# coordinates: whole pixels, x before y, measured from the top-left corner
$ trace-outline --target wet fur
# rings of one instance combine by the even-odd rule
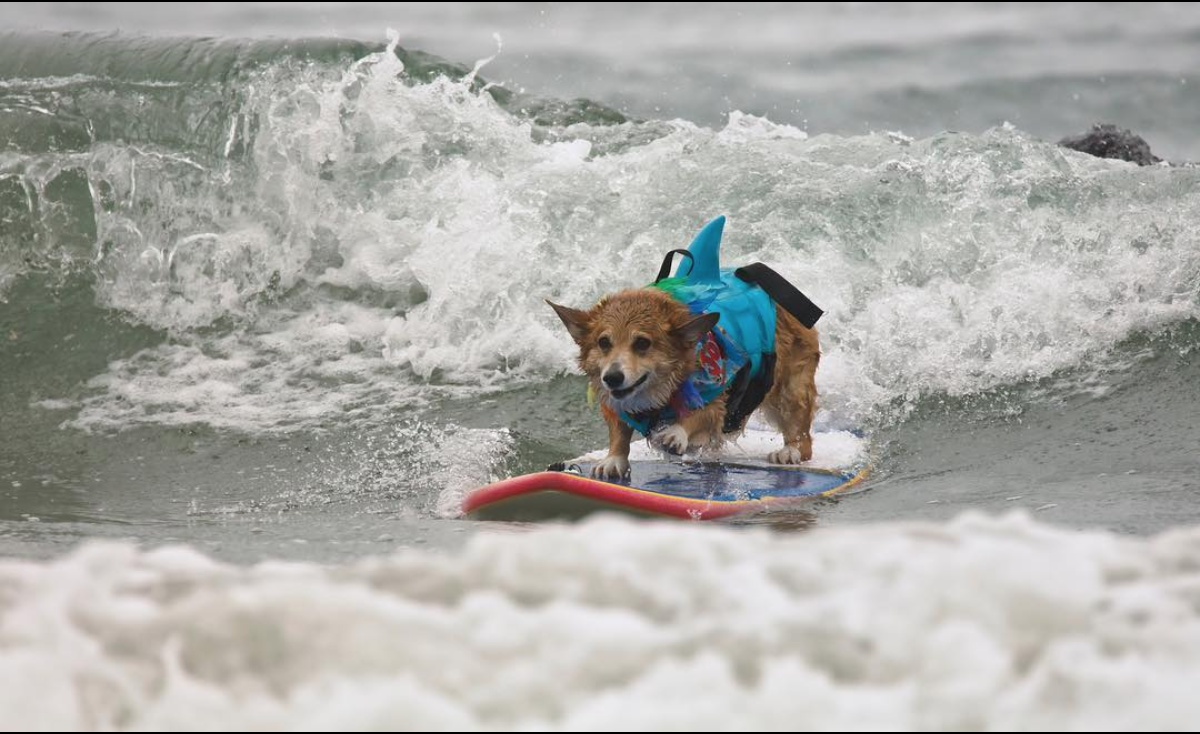
[[[586,312],[550,303],[580,348],[578,363],[609,410],[603,410],[609,433],[608,456],[593,469],[593,475],[619,477],[629,473],[628,455],[633,429],[619,419],[617,412],[637,413],[665,406],[682,381],[696,369],[695,342],[713,326],[712,315],[696,317],[682,304],[657,288],[628,289],[606,297]],[[787,312],[777,307],[775,383],[761,406],[764,416],[782,432],[786,446],[766,457],[774,463],[795,464],[812,458],[811,426],[817,405],[815,374],[820,358],[817,331],[803,326]],[[724,439],[725,399],[724,395],[654,434],[652,440],[678,454],[694,448],[718,446]],[[629,384],[648,374],[645,384],[633,394],[617,400],[601,379],[605,369],[619,362]],[[649,339],[650,347],[641,351],[634,346],[639,337]],[[600,346],[602,336],[612,342],[608,351]]]

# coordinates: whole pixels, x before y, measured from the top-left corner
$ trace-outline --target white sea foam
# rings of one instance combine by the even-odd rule
[[[861,466],[868,461],[868,443],[865,438],[849,431],[819,431],[813,432],[813,458],[804,466],[830,470],[845,470]],[[764,462],[768,454],[785,446],[782,436],[765,424],[757,423],[734,440],[728,441],[718,449],[705,451],[688,457],[712,461],[756,463]],[[630,459],[636,461],[661,459],[666,455],[645,440],[638,440],[631,443]],[[572,461],[592,462],[604,458],[608,449],[601,448],[585,454]]]
[[[4,728],[179,729],[203,725],[223,729],[700,728],[707,729],[1188,729],[1200,715],[1200,531],[1188,528],[1145,540],[1054,529],[1017,515],[997,520],[968,515],[950,523],[834,528],[795,536],[682,524],[645,524],[607,519],[525,533],[479,534],[457,553],[410,553],[339,567],[270,563],[247,569],[220,565],[184,548],[142,551],[124,545],[92,545],[54,562],[0,561],[0,703]]]

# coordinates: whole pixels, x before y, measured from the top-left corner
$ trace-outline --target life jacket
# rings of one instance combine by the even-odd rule
[[[762,263],[736,269],[720,267],[719,252],[725,217],[721,216],[706,224],[686,250],[673,250],[667,254],[655,282],[650,285],[669,294],[695,314],[719,313],[717,325],[696,344],[696,369],[686,377],[665,406],[643,414],[617,413],[621,420],[648,437],[656,428],[704,407],[724,393],[726,397],[725,433],[741,429],[752,412],[760,405],[773,384],[775,358],[776,302],[811,329],[823,312],[784,279]],[[674,254],[682,254],[688,262],[681,262],[674,277],[668,277]]]

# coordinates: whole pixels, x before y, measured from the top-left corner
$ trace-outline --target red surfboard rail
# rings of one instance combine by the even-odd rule
[[[813,498],[787,496],[740,500],[722,500],[677,496],[624,485],[619,485],[567,472],[545,471],[502,480],[473,491],[464,498],[461,510],[467,516],[473,512],[511,499],[543,492],[558,492],[586,498],[622,509],[650,514],[696,520],[717,519],[782,503]],[[863,470],[823,496],[844,490],[860,481],[867,473]]]

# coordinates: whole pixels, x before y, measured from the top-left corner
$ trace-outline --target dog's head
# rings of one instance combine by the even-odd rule
[[[579,363],[610,407],[619,411],[638,413],[664,406],[681,382],[695,367],[695,346],[697,341],[717,324],[719,313],[694,315],[682,304],[660,290],[651,288],[625,290],[604,298],[587,312],[549,302],[580,348]]]

